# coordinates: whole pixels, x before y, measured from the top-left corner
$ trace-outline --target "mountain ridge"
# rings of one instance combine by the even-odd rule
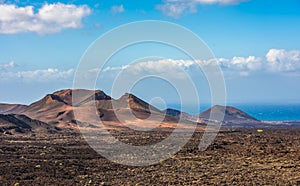
[[[100,90],[73,89],[63,89],[49,94],[27,106],[18,104],[10,105],[0,104],[0,114],[4,115],[11,114],[18,114],[17,116],[8,116],[11,117],[16,117],[20,119],[20,114],[27,117],[26,121],[30,123],[30,121],[38,121],[44,123],[46,128],[47,126],[63,128],[78,128],[78,123],[87,123],[87,126],[97,126],[99,121],[114,123],[136,123],[136,125],[148,125],[145,123],[140,123],[146,119],[150,119],[152,123],[156,121],[177,124],[179,121],[185,123],[204,123],[209,121],[209,116],[212,111],[218,114],[224,111],[225,115],[223,123],[224,125],[228,124],[259,123],[260,121],[244,112],[236,108],[228,106],[221,106],[217,105],[195,116],[189,114],[178,110],[169,108],[165,110],[160,110],[147,102],[130,93],[126,93],[117,99],[111,97]],[[81,116],[75,118],[74,113],[75,110],[82,114]],[[96,105],[96,117],[93,113]],[[72,96],[76,96],[77,100]]]
[[[130,93],[126,93],[118,99],[114,99],[107,95],[102,90],[70,89],[63,89],[47,95],[26,107],[21,113],[26,115],[31,118],[39,120],[48,123],[56,124],[60,126],[65,124],[67,128],[72,125],[76,125],[76,122],[73,111],[80,109],[86,113],[86,118],[92,118],[88,112],[92,111],[92,107],[96,106],[96,109],[101,120],[119,122],[117,115],[126,120],[132,120],[132,117],[126,117],[132,114],[139,119],[147,119],[151,114],[158,118],[165,117],[165,121],[177,122],[179,120],[168,115],[164,115],[162,111],[156,108],[145,101]],[[73,94],[78,100],[74,99]],[[72,101],[75,101],[74,105]]]

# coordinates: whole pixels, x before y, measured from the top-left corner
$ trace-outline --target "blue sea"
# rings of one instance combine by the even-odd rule
[[[269,121],[300,121],[300,104],[227,104],[228,106],[232,106],[237,108],[260,120]],[[210,108],[211,106],[207,104],[203,104],[200,109],[198,113]],[[173,105],[169,105],[169,107],[176,109],[180,109],[180,106],[175,104],[171,104]],[[190,110],[185,110],[185,112],[195,115],[198,114],[194,111]]]
[[[259,104],[248,104],[250,105],[242,104],[238,104],[236,105],[232,105],[244,111],[254,117],[260,120],[273,121],[300,121],[300,104],[275,104],[277,105],[271,104],[267,104],[263,105]]]

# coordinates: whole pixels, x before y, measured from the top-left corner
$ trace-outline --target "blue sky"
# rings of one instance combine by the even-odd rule
[[[275,1],[271,0],[185,0],[122,1],[106,0],[98,1],[94,0],[86,1],[75,0],[71,1],[12,1],[0,0],[0,84],[1,88],[0,97],[0,102],[21,103],[27,104],[40,98],[45,94],[63,88],[71,88],[75,70],[82,56],[91,43],[103,34],[118,26],[135,21],[152,20],[158,20],[167,21],[181,25],[195,33],[210,47],[223,69],[227,87],[228,102],[279,103],[300,103],[300,88],[298,84],[300,77],[300,2],[296,0]],[[134,48],[126,53],[120,54],[114,61],[112,66],[117,68],[126,66],[127,61],[135,57],[134,53],[139,53],[139,57],[145,55],[161,55],[164,51],[166,57],[173,60],[189,60],[181,54],[166,48],[162,49],[158,46],[144,46]],[[150,91],[155,89],[158,83],[149,83],[151,90],[143,92],[144,88],[137,88],[132,91],[147,100],[160,92]],[[109,80],[105,78],[105,82],[98,81],[98,88],[109,92]],[[203,96],[203,103],[208,101],[207,85],[203,83],[200,91]],[[176,97],[165,95],[166,99],[174,102]],[[145,69],[152,68],[149,64],[145,62]],[[157,66],[166,62],[158,60]],[[186,68],[193,68],[191,65]]]

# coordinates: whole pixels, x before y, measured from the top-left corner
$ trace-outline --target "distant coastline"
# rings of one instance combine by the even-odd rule
[[[292,104],[279,104],[261,103],[263,104],[257,103],[229,103],[231,104],[226,104],[232,106],[233,106],[242,110],[254,117],[262,121],[282,121],[286,122],[291,121],[300,121],[300,103]],[[183,110],[186,112],[194,115],[200,112],[202,112],[211,107],[211,105],[207,104],[202,104],[199,111],[187,110]],[[171,104],[167,106],[175,109],[180,109],[180,104]]]

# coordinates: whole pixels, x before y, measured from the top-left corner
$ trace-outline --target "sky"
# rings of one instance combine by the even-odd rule
[[[205,42],[215,56],[213,62],[221,67],[225,79],[228,103],[300,103],[300,88],[299,84],[300,76],[300,2],[296,0],[163,0],[142,1],[138,0],[117,1],[113,0],[94,0],[84,1],[80,0],[62,1],[26,1],[0,0],[0,102],[29,104],[43,97],[47,93],[51,93],[62,88],[72,88],[74,75],[81,59],[87,49],[95,40],[111,30],[121,25],[137,21],[151,20],[166,21],[180,25],[194,33]],[[181,52],[173,48],[159,44],[146,43],[142,45],[136,45],[122,51],[112,57],[97,82],[96,88],[103,90],[109,94],[111,90],[111,85],[116,74],[123,69],[127,69],[129,73],[141,74],[150,72],[161,73],[169,73],[174,79],[178,78],[178,68],[183,68],[195,83],[202,102],[209,102],[210,98],[209,85],[206,78],[196,68],[197,64],[206,62],[202,60],[192,60]],[[155,97],[161,97],[171,103],[175,103],[180,97],[174,88],[168,83],[153,78],[136,83],[131,92],[150,102]],[[136,60],[140,63],[131,63]]]

